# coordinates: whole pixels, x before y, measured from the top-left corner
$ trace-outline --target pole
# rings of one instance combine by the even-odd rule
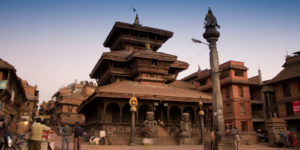
[[[201,128],[200,126],[201,130],[201,143],[202,145],[204,141],[203,137],[204,139],[204,132],[203,134],[204,129],[202,128],[204,128],[204,124],[203,119],[204,116],[201,115],[200,118],[201,123],[200,124]]]
[[[219,61],[216,43],[220,34],[217,30],[216,27],[220,27],[217,23],[217,21],[210,8],[205,18],[205,29],[206,29],[203,35],[204,38],[209,42],[210,56],[211,77],[212,81],[212,90],[213,110],[213,129],[216,136],[215,137],[221,136],[224,135],[225,127],[224,127],[223,106],[223,102],[221,92],[219,73]],[[214,141],[215,145],[214,146],[217,150],[221,149],[218,142],[222,142],[220,141]]]
[[[131,140],[130,145],[132,146],[137,144],[134,143],[134,139],[135,125],[135,111],[131,111],[132,117],[131,130]]]

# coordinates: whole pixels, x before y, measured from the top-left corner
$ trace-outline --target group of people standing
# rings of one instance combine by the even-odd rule
[[[242,138],[241,137],[239,132],[237,128],[233,126],[231,130],[229,135],[232,136],[233,144],[234,147],[232,148],[235,150],[239,150],[240,142]],[[211,130],[210,135],[211,142],[210,143],[210,150],[215,150],[218,143],[221,142],[222,136],[218,131]]]
[[[59,128],[59,131],[62,136],[62,150],[64,150],[64,147],[66,143],[67,149],[68,150],[69,150],[69,145],[72,135],[73,137],[74,146],[73,144],[73,150],[81,150],[81,143],[82,137],[83,137],[85,133],[83,129],[79,124],[79,122],[76,122],[74,128],[73,128],[67,124],[66,124]]]

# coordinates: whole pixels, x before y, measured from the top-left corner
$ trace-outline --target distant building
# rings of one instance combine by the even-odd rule
[[[74,83],[62,88],[53,95],[55,107],[49,109],[53,112],[52,114],[52,123],[57,124],[75,124],[76,120],[77,121],[81,123],[84,123],[85,117],[84,115],[80,114],[77,113],[77,109],[80,104],[89,96],[94,93],[95,89],[95,86],[93,82],[81,81],[80,84]]]
[[[278,116],[286,121],[288,126],[288,130],[290,130],[298,133],[298,137],[300,137],[300,51],[295,52],[293,56],[287,56],[285,62],[283,66],[283,70],[278,73],[274,78],[270,80],[265,82],[265,86],[268,87],[266,91],[266,100],[268,108],[268,116],[271,117]]]
[[[29,85],[27,81],[26,80],[22,80],[22,84],[24,88],[27,100],[24,103],[24,105],[22,105],[22,115],[25,116],[29,116],[29,120],[33,120],[36,115],[37,107],[38,109],[39,96],[39,92],[36,85],[34,86]]]
[[[5,61],[0,58],[0,116],[4,116],[10,119],[13,119],[10,125],[10,129],[15,132],[16,126],[16,121],[20,118],[22,114],[21,115],[22,106],[26,101],[27,100],[24,89],[22,85],[21,79],[17,76],[16,71],[16,69],[12,65]]]
[[[248,68],[246,68],[243,62],[235,61],[229,61],[220,65],[219,67],[221,71],[220,74],[221,89],[223,101],[224,120],[225,126],[225,130],[229,131],[233,126],[237,127],[241,131],[255,140],[255,133],[250,131],[261,129],[265,131],[265,112],[263,95],[262,90],[263,85],[262,85],[260,69],[259,71],[259,75],[248,79],[247,72]],[[211,94],[212,92],[211,70],[203,70],[203,71],[199,69],[198,71],[182,79],[185,82],[194,84],[200,91]]]

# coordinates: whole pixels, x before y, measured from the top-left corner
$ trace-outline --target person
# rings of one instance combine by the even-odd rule
[[[58,135],[60,135],[61,137],[62,133],[62,125],[60,124],[58,125],[56,131],[57,129]]]
[[[102,127],[100,131],[100,145],[105,145],[105,141],[106,133],[103,127]]]
[[[214,131],[215,130],[211,129],[210,134],[210,140],[211,138],[210,146],[210,150],[214,150],[215,140],[215,136]]]
[[[69,142],[70,138],[72,135],[72,131],[73,131],[71,127],[67,124],[63,126],[62,129],[62,137],[63,135],[62,140],[62,150],[64,150],[64,145],[66,141],[67,150],[69,150]]]
[[[10,124],[7,117],[3,116],[1,116],[0,119],[0,148],[3,149],[1,148],[5,145],[5,141],[8,136],[12,137],[11,136],[11,135],[8,128],[9,124]]]
[[[73,132],[74,132],[74,143],[73,150],[81,150],[81,139],[84,133],[84,132],[83,128],[79,125],[79,122],[76,122],[75,125]]]
[[[41,124],[41,120],[40,118],[36,118],[36,123],[31,126],[31,136],[29,146],[29,150],[41,150],[42,137],[43,131],[50,131],[50,127],[48,127],[45,125]]]
[[[241,136],[240,136],[237,128],[235,127],[233,127],[231,133],[233,137],[234,143],[234,150],[239,150],[240,143],[241,139]]]
[[[106,133],[108,144],[111,145],[112,145],[112,130],[110,126],[106,132],[107,134]]]
[[[262,142],[264,142],[264,135],[261,131],[261,129],[258,129],[257,134],[257,142],[258,144]]]

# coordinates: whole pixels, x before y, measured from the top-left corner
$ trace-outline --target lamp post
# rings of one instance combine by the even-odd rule
[[[203,130],[204,126],[204,119],[203,118],[205,114],[202,107],[203,107],[203,102],[201,101],[199,101],[199,105],[200,109],[198,113],[198,114],[200,118],[200,125],[201,139],[201,145],[204,141],[203,137],[204,139],[204,132],[203,134],[204,128]]]
[[[136,107],[138,103],[138,102],[137,98],[133,96],[129,101],[129,103],[131,107],[130,109],[132,117],[131,128],[131,139],[130,144],[131,146],[136,145],[134,142],[135,125],[135,112],[137,111]]]

